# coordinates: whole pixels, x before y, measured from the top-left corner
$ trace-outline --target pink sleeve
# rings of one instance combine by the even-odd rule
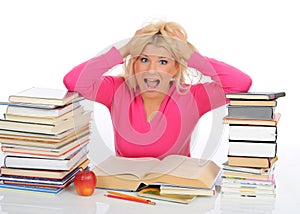
[[[208,82],[203,84],[196,84],[191,87],[191,92],[193,95],[198,106],[198,109],[201,115],[211,110],[226,104],[229,101],[225,99],[225,94],[231,92],[244,92],[248,91],[252,83],[251,78],[246,74],[234,67],[214,59],[209,58],[201,56],[198,52],[194,52],[191,57],[189,61],[188,66],[196,69],[202,73],[203,75],[211,77],[212,82]]]
[[[233,92],[244,92],[248,91],[252,84],[252,80],[249,76],[238,69],[225,63],[208,57],[204,57],[197,52],[194,52],[191,57],[188,64],[189,67],[192,67],[200,71],[203,75],[211,77],[213,81],[219,83],[223,89],[224,93]]]
[[[63,81],[66,87],[70,91],[76,91],[86,98],[92,100],[96,100],[100,85],[103,80],[103,74],[113,67],[119,64],[123,63],[123,59],[118,50],[113,46],[109,51],[101,55],[91,59],[75,67],[65,75]]]

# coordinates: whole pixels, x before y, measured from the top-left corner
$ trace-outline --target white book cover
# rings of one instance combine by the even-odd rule
[[[64,105],[68,103],[72,100],[80,96],[77,92],[70,92],[65,89],[63,89],[45,88],[33,87],[17,93],[9,96],[9,102],[19,102],[30,103],[43,104]]]
[[[232,125],[234,126],[229,126],[229,139],[232,140],[238,140],[257,141],[276,141],[277,137],[277,130],[276,126],[246,126],[240,125],[242,126],[236,125]]]

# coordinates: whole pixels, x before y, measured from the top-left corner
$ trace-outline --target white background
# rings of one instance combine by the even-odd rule
[[[299,107],[300,37],[299,26],[300,14],[297,0],[186,0],[182,1],[170,0],[150,0],[146,1],[118,0],[0,0],[0,101],[6,101],[9,95],[34,86],[58,88],[64,88],[62,81],[65,74],[76,65],[94,56],[107,47],[121,40],[126,39],[133,35],[135,31],[147,22],[162,18],[169,21],[175,21],[184,26],[189,35],[189,39],[199,50],[202,54],[229,63],[249,74],[253,80],[251,91],[285,91],[287,96],[278,100],[278,106],[276,110],[282,114],[278,127],[278,151],[279,157],[277,179],[278,201],[276,205],[279,214],[287,209],[298,210],[300,188],[298,187],[299,163]],[[111,152],[101,141],[112,141],[112,135],[106,130],[101,132],[102,139],[93,142],[91,156],[101,158]],[[202,119],[198,135],[201,142],[199,148],[204,141],[210,126],[205,124],[210,123],[209,114]],[[226,158],[226,133],[224,133],[222,145],[215,158],[221,163],[222,158]],[[94,115],[99,116],[100,126],[110,128],[106,123],[109,116]],[[200,154],[197,147],[192,149],[194,154]]]
[[[277,109],[282,115],[279,126],[279,152],[286,154],[299,148],[298,127],[299,120],[298,107],[299,82],[298,84],[300,39],[299,26],[300,15],[297,1],[287,0],[225,0],[197,1],[187,0],[183,1],[167,0],[136,1],[112,0],[107,1],[95,0],[25,0],[0,0],[0,94],[0,101],[6,101],[9,95],[33,86],[40,87],[64,88],[62,81],[65,74],[76,65],[94,56],[110,45],[132,36],[136,30],[148,22],[159,19],[178,22],[188,31],[189,39],[199,50],[202,54],[228,63],[242,70],[251,76],[253,80],[251,91],[285,91],[287,96],[280,99]],[[102,122],[107,119],[103,115]],[[111,140],[111,135],[107,139]]]

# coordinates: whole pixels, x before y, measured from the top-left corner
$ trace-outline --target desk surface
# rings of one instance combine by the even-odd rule
[[[93,196],[87,197],[78,196],[75,191],[74,187],[70,186],[61,193],[55,196],[45,196],[33,194],[10,192],[11,191],[0,192],[0,213],[41,213],[45,214],[52,213],[82,213],[86,214],[119,213],[170,213],[168,212],[177,213],[249,213],[282,213],[288,211],[292,211],[291,214],[300,209],[299,200],[291,195],[282,194],[280,190],[277,197],[274,201],[265,201],[254,199],[224,200],[220,194],[218,194],[214,197],[199,197],[188,205],[157,201],[155,206],[120,200],[113,199],[104,197],[103,195],[106,191],[100,190],[96,190]]]

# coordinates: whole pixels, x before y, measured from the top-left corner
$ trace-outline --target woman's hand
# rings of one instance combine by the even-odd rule
[[[176,30],[172,32],[166,31],[165,30],[165,34],[175,40],[174,44],[175,43],[182,54],[182,60],[184,60],[184,61],[186,65],[188,61],[195,50],[195,48],[187,41],[186,34],[178,30]],[[184,62],[180,62],[182,63]]]
[[[130,54],[130,49],[135,37],[141,36],[142,35],[146,35],[143,33],[143,29],[140,29],[136,31],[134,35],[124,46],[119,49],[120,53],[124,59],[126,57]]]

